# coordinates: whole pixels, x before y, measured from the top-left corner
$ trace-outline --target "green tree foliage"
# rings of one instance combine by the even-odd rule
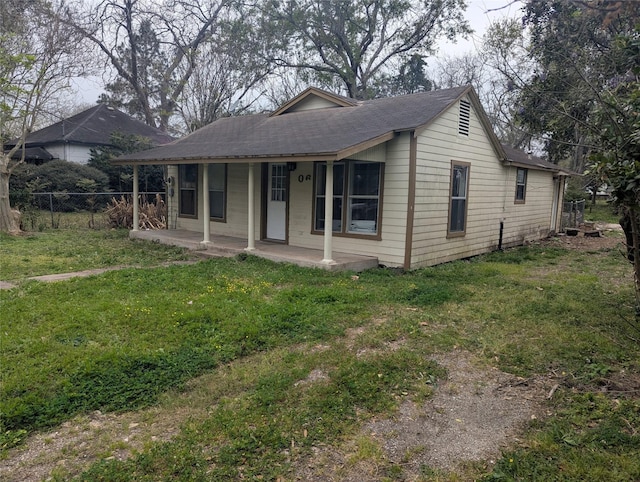
[[[582,172],[592,148],[598,141],[592,120],[595,109],[602,104],[601,96],[612,79],[625,75],[627,67],[621,63],[614,42],[618,35],[631,33],[640,17],[640,3],[599,1],[590,2],[559,0],[531,0],[526,4],[524,21],[530,32],[530,54],[536,62],[535,70],[521,90],[519,97],[518,119],[529,132],[543,139],[549,159],[556,163],[563,162],[576,171]]]
[[[27,169],[20,170],[15,173],[15,188],[22,186],[26,187],[33,186],[37,186],[44,190],[52,192],[90,192],[85,189],[80,188],[79,186],[86,186],[87,180],[93,183],[93,192],[103,192],[109,190],[109,185],[108,176],[100,170],[90,166],[75,163],[63,160],[53,160],[44,164]]]
[[[393,96],[410,94],[430,91],[435,88],[435,84],[426,74],[427,63],[422,55],[416,53],[410,56],[400,67],[397,75],[384,75],[378,82],[377,95],[382,96]]]
[[[466,5],[464,0],[347,0],[336,2],[317,0],[293,0],[285,2],[270,0],[265,3],[265,14],[277,32],[281,32],[280,55],[271,59],[276,65],[305,71],[310,80],[325,86],[341,88],[350,98],[370,98],[377,95],[376,86],[392,66],[393,62],[405,63],[411,68],[410,60],[414,54],[423,55],[431,52],[437,39],[441,37],[453,39],[470,31],[463,15]],[[420,66],[415,56],[414,69]],[[410,72],[405,70],[406,81]]]
[[[621,67],[628,69],[623,74],[609,79],[608,88],[603,91],[600,96],[601,101],[596,108],[592,121],[599,134],[599,146],[592,155],[593,168],[598,180],[611,186],[614,202],[619,206],[622,216],[621,223],[626,233],[628,258],[634,265],[636,288],[636,315],[640,322],[640,25],[630,34],[621,36],[616,39],[614,53]]]
[[[133,188],[133,171],[132,166],[111,165],[111,160],[123,154],[138,152],[154,147],[149,139],[139,136],[115,132],[110,136],[111,147],[91,148],[91,156],[88,161],[88,166],[98,169],[107,175],[109,189],[116,192],[130,192]],[[148,166],[140,166],[139,172],[140,186],[143,191],[150,192],[164,191],[164,174],[162,166],[150,165]]]

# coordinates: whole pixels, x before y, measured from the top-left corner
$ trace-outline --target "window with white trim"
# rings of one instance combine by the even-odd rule
[[[209,196],[210,218],[214,220],[224,221],[226,218],[226,190],[227,168],[227,164],[208,164]]]
[[[465,234],[466,228],[466,221],[468,205],[468,193],[469,173],[470,165],[467,163],[460,163],[453,161],[451,169],[450,196],[449,211],[449,221],[448,232],[449,236],[461,236]]]
[[[191,217],[197,217],[197,192],[198,170],[198,164],[184,164],[179,165],[178,174],[179,206],[179,212],[180,216]]]
[[[516,184],[515,203],[525,203],[526,192],[527,178],[528,170],[523,168],[517,168],[516,179]]]
[[[286,201],[286,164],[273,164],[271,167],[272,170],[271,175],[271,201]]]
[[[375,162],[349,160],[334,164],[333,207],[332,232],[339,234],[368,235],[379,235],[383,164]],[[316,163],[315,181],[314,231],[323,232],[325,224],[325,203],[326,163]]]

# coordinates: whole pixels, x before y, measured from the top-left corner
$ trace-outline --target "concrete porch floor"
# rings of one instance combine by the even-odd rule
[[[284,244],[265,241],[255,241],[256,249],[250,252],[249,254],[278,262],[286,262],[305,267],[313,267],[336,271],[348,270],[357,272],[377,267],[379,262],[377,257],[341,253],[333,251],[333,264],[322,264],[323,250],[296,247]],[[245,249],[247,245],[247,239],[217,235],[210,235],[211,242],[205,247],[201,242],[203,237],[202,233],[183,230],[144,230],[139,231],[130,231],[130,238],[139,239],[187,248],[198,252],[201,256],[220,257],[230,257],[242,253],[248,253]]]

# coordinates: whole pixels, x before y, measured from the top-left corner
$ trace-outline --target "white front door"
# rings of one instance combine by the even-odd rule
[[[287,203],[288,196],[287,189],[287,168],[285,163],[269,163],[268,168],[267,210],[267,223],[266,235],[268,239],[286,241],[286,225]]]

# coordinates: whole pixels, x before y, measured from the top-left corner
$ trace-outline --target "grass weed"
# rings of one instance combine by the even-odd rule
[[[597,221],[615,224],[620,223],[620,216],[616,211],[613,205],[605,200],[598,200],[594,206],[589,200],[585,206],[585,220],[590,221]]]
[[[639,348],[623,318],[633,319],[633,280],[630,266],[616,250],[582,253],[549,246],[530,246],[407,273],[388,269],[367,270],[354,280],[349,273],[333,273],[273,263],[253,257],[209,260],[187,265],[158,268],[130,268],[48,285],[27,281],[2,294],[0,414],[3,450],[20,443],[27,434],[94,410],[129,411],[156,404],[169,405],[190,399],[194,415],[171,441],[151,443],[128,460],[105,459],[91,466],[78,480],[273,480],[289,477],[296,461],[311,455],[312,447],[333,444],[350,436],[370,417],[392,413],[403,399],[424,400],[444,373],[428,355],[462,346],[509,372],[527,377],[555,373],[565,380],[548,408],[554,414],[542,422],[534,422],[520,446],[505,453],[490,474],[479,464],[471,476],[488,480],[597,480],[610,473],[608,480],[640,479],[640,403],[636,394],[625,397],[598,393],[603,380],[622,371],[639,372]],[[388,481],[402,477],[402,467],[386,462],[372,440],[359,437],[350,463],[372,459]],[[424,466],[423,480],[457,480],[457,478]],[[147,254],[157,260],[183,255],[169,251]],[[71,475],[58,469],[53,480],[67,480]]]
[[[62,273],[115,266],[131,265],[138,266],[156,265],[165,262],[193,259],[193,255],[180,248],[128,239],[128,230],[98,230],[85,229],[81,230],[52,230],[39,233],[25,233],[19,236],[14,236],[0,233],[0,281],[19,281],[34,276]]]

